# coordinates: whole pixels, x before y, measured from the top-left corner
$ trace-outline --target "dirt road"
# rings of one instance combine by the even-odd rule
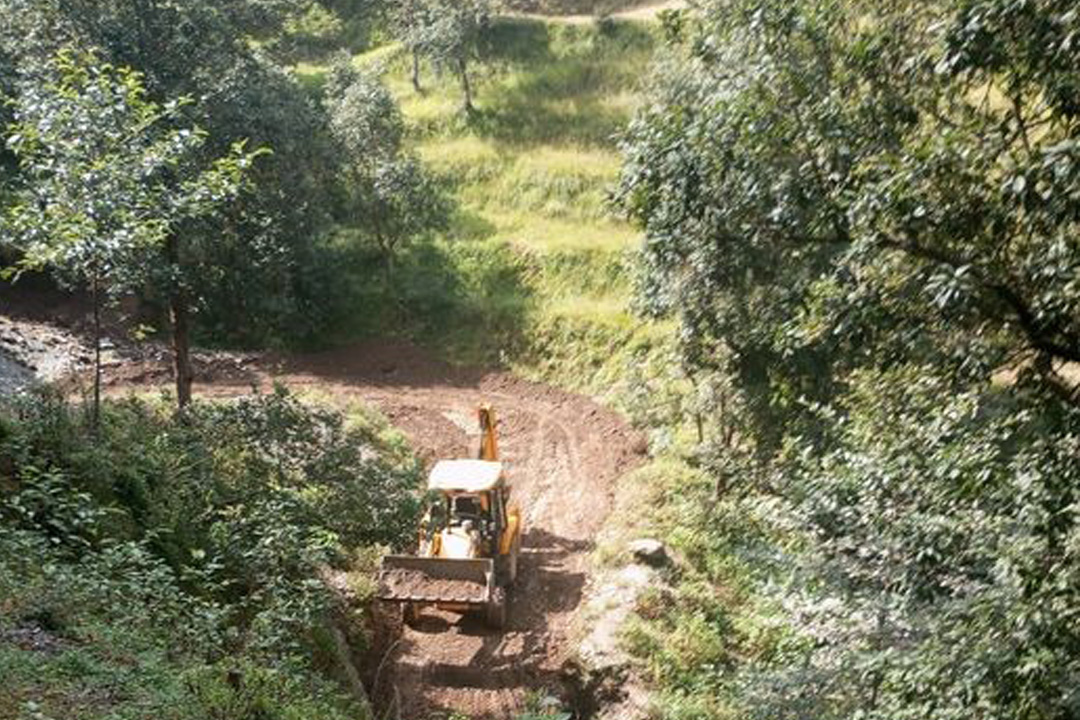
[[[492,402],[499,416],[500,448],[516,498],[524,510],[525,531],[518,583],[511,594],[507,629],[503,632],[488,631],[480,618],[426,611],[414,628],[405,628],[382,672],[374,696],[399,704],[402,719],[419,720],[462,712],[475,719],[505,720],[520,709],[528,691],[544,691],[574,703],[564,666],[573,654],[571,627],[589,581],[588,555],[595,535],[610,511],[616,478],[641,461],[646,442],[617,415],[585,398],[501,372],[454,368],[431,359],[430,354],[403,342],[377,342],[321,354],[279,357],[213,353],[195,354],[196,396],[229,398],[280,382],[296,390],[311,390],[339,402],[358,400],[375,406],[407,435],[425,459],[471,456],[477,445],[475,409],[480,402]],[[13,319],[0,313],[0,393],[13,390],[31,378],[52,379],[62,371],[86,376],[89,356],[83,334],[45,321],[52,311]],[[105,379],[110,394],[171,385],[167,352],[155,346],[128,346],[117,339],[117,349],[109,351]]]
[[[608,17],[618,20],[649,20],[655,18],[661,11],[680,9],[688,6],[687,0],[657,0],[611,13]],[[592,14],[584,14],[562,15],[524,12],[512,12],[507,14],[514,17],[522,17],[552,22],[571,24],[588,24],[596,21],[598,15]]]
[[[474,718],[507,719],[520,709],[528,691],[547,691],[570,702],[564,665],[571,655],[570,627],[589,581],[588,555],[595,534],[610,511],[615,479],[640,461],[645,441],[617,415],[580,396],[522,380],[506,373],[456,369],[431,360],[424,352],[408,344],[382,342],[317,355],[252,361],[245,365],[204,364],[195,394],[223,397],[250,392],[252,385],[267,387],[275,380],[295,389],[313,389],[341,401],[360,400],[374,405],[406,434],[427,459],[471,456],[477,444],[474,409],[482,401],[491,402],[498,412],[501,456],[507,461],[514,494],[525,512],[525,530],[519,579],[512,593],[507,631],[494,633],[485,627],[481,618],[426,610],[414,628],[405,629],[374,689],[376,697],[400,704],[400,717],[410,720],[447,716],[455,710]],[[168,374],[161,364],[129,363],[110,371],[108,380],[113,392],[167,382]]]

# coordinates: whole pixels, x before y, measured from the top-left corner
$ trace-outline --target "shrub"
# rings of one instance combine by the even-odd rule
[[[349,567],[359,557],[356,573],[372,572],[370,544],[399,545],[409,540],[418,507],[416,465],[396,441],[358,414],[348,416],[305,403],[281,389],[220,404],[197,404],[178,416],[164,404],[135,399],[106,403],[99,436],[89,435],[79,412],[51,394],[29,396],[0,409],[0,465],[8,491],[0,501],[0,662],[15,669],[12,690],[34,698],[43,714],[78,717],[95,698],[91,688],[105,676],[120,689],[106,703],[115,717],[146,717],[154,707],[167,717],[278,718],[341,717],[347,705],[316,672],[317,637],[329,621],[336,601],[321,578],[327,564]],[[48,635],[63,651],[46,657],[23,653],[5,643],[3,631]],[[68,672],[62,668],[71,662],[92,670]],[[126,667],[132,654],[140,657],[133,670]]]

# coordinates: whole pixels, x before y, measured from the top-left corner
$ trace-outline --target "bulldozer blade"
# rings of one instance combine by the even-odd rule
[[[397,555],[384,557],[379,574],[378,598],[389,601],[478,606],[484,605],[490,600],[494,584],[494,562],[490,559],[447,559]]]

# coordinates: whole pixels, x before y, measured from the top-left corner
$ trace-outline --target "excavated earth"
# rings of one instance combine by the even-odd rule
[[[507,463],[513,498],[522,506],[525,528],[518,580],[511,592],[507,628],[500,632],[486,628],[482,616],[425,610],[411,627],[401,625],[370,694],[390,715],[413,720],[463,713],[470,717],[503,720],[520,711],[529,692],[546,693],[574,706],[572,625],[590,580],[589,554],[596,534],[611,510],[616,478],[640,462],[646,448],[645,439],[616,414],[581,396],[519,378],[506,372],[456,368],[432,359],[428,353],[409,343],[381,341],[329,352],[302,356],[246,358],[231,363],[214,356],[197,364],[196,395],[226,397],[269,388],[275,381],[297,390],[314,390],[341,402],[358,400],[375,406],[408,437],[426,460],[472,456],[478,443],[474,410],[480,402],[493,403],[499,416],[500,456]],[[111,368],[106,378],[111,392],[168,383],[168,368],[161,362],[132,361]]]
[[[447,602],[480,603],[484,602],[487,588],[483,582],[465,580],[433,579],[419,571],[398,569],[382,573],[380,577],[380,597],[391,597],[395,599],[440,600]]]
[[[276,381],[296,390],[315,390],[341,402],[357,400],[372,404],[407,435],[426,460],[472,456],[478,443],[474,410],[480,402],[492,403],[498,413],[501,457],[507,462],[513,497],[522,505],[525,529],[518,580],[511,592],[507,628],[502,632],[486,629],[482,616],[425,610],[412,626],[403,626],[370,693],[392,716],[415,720],[461,712],[472,718],[504,719],[521,710],[528,692],[547,693],[574,705],[572,623],[590,582],[589,554],[595,536],[611,509],[616,478],[640,462],[646,447],[645,439],[616,414],[581,396],[522,379],[505,372],[455,368],[432,359],[427,352],[408,343],[383,341],[315,355],[249,358],[232,363],[212,358],[198,363],[196,395],[225,397],[268,388]],[[110,369],[106,380],[112,392],[169,382],[164,363],[132,361]]]
[[[319,354],[285,356],[200,353],[195,355],[196,396],[229,398],[281,384],[299,391],[311,390],[335,402],[361,401],[376,407],[409,438],[424,460],[472,456],[478,443],[474,410],[480,402],[493,403],[499,416],[500,456],[507,463],[513,498],[523,507],[524,531],[517,583],[511,591],[506,630],[488,630],[481,616],[424,610],[413,626],[393,625],[395,636],[381,639],[387,651],[367,663],[380,669],[368,678],[370,695],[386,716],[415,720],[444,718],[457,711],[475,719],[503,720],[522,710],[529,692],[559,697],[567,706],[580,706],[575,683],[573,622],[590,584],[589,554],[596,534],[611,510],[616,478],[640,462],[646,447],[644,438],[615,413],[584,397],[498,371],[458,368],[433,360],[428,352],[406,342],[379,341]],[[85,333],[25,317],[13,322],[0,311],[0,382],[0,393],[26,383],[28,374],[57,379],[39,370],[65,367],[72,390],[89,382]],[[118,338],[111,347],[105,374],[106,390],[113,395],[171,385],[166,352],[152,346],[126,346]]]

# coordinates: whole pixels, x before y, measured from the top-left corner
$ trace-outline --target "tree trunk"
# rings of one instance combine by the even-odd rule
[[[101,325],[100,275],[95,268],[92,284],[93,322],[94,344],[94,367],[93,396],[91,414],[91,423],[92,429],[95,434],[99,431],[100,423],[101,389],[102,374],[101,347],[101,337],[102,333]]]
[[[193,376],[190,359],[190,348],[189,305],[186,295],[183,291],[175,291],[170,299],[173,342],[174,364],[178,407],[183,409],[191,402]]]
[[[169,298],[172,332],[174,368],[178,408],[183,409],[191,402],[193,375],[190,359],[190,304],[185,290],[181,286],[172,288]],[[179,275],[180,257],[179,239],[172,235],[166,245],[167,259],[176,271],[175,275]]]
[[[394,273],[393,262],[393,254],[390,250],[384,253],[384,277],[388,290],[393,287],[393,277]]]
[[[459,58],[457,62],[459,76],[464,94],[464,108],[467,113],[472,114],[475,110],[472,100],[472,92],[467,71],[467,65],[464,58]]]
[[[414,48],[412,52],[412,74],[411,76],[412,82],[415,92],[420,93],[423,91],[420,82],[420,59],[418,51]]]

